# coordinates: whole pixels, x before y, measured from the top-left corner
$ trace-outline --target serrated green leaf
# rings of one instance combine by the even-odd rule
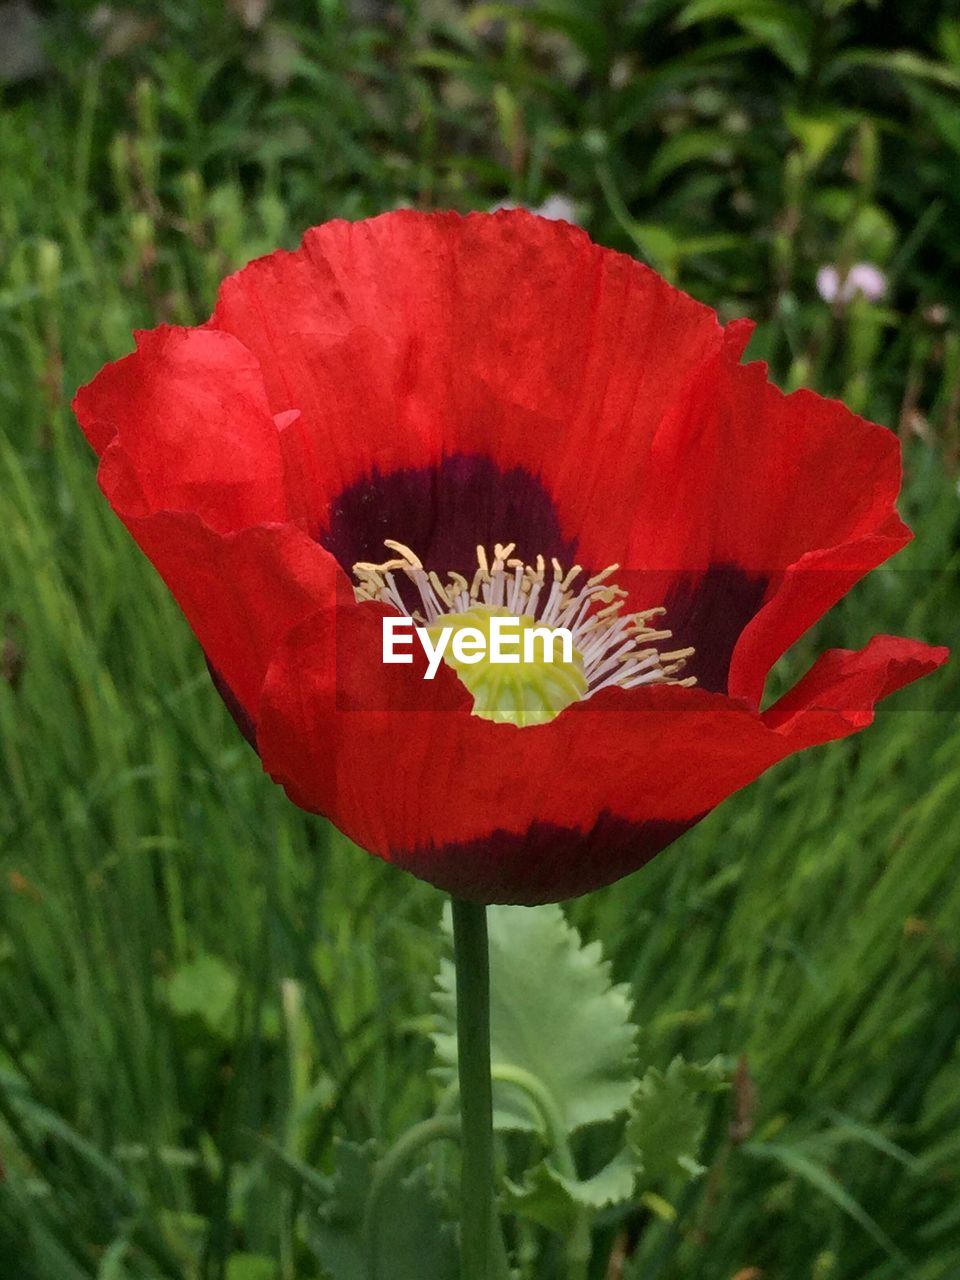
[[[724,1092],[729,1088],[730,1078],[730,1070],[728,1062],[723,1056],[719,1055],[703,1063],[691,1063],[678,1056],[670,1066],[676,1066],[678,1077],[694,1092],[706,1094]]]
[[[419,1280],[428,1275],[433,1280],[458,1280],[459,1265],[453,1232],[443,1221],[439,1201],[430,1188],[425,1172],[421,1169],[406,1179],[395,1181],[385,1188],[379,1204],[375,1245],[378,1265],[377,1280]],[[375,1144],[336,1143],[336,1168],[329,1202],[315,1215],[308,1233],[310,1244],[331,1280],[373,1280],[374,1273],[368,1264],[364,1227],[368,1196],[376,1168]]]
[[[598,943],[583,945],[576,931],[567,922],[558,905],[534,908],[493,906],[488,913],[490,948],[492,1062],[532,1074],[548,1092],[566,1132],[612,1118],[628,1108],[635,1060],[635,1036],[627,987],[611,985],[609,968]],[[446,959],[441,965],[436,998],[440,1021],[434,1039],[443,1080],[454,1080],[457,1059],[455,975],[453,963]],[[543,1128],[528,1100],[514,1085],[495,1083],[495,1125],[501,1130]],[[445,928],[452,929],[448,911]]]
[[[521,1185],[507,1181],[504,1196],[504,1206],[507,1211],[523,1216],[565,1237],[570,1235],[579,1211],[586,1210],[593,1212],[629,1201],[634,1193],[637,1171],[636,1164],[628,1151],[622,1151],[593,1177],[583,1180],[563,1176],[546,1160],[527,1172]]]
[[[721,1058],[702,1065],[688,1063],[678,1056],[670,1064],[666,1072],[651,1067],[638,1084],[632,1100],[627,1129],[627,1141],[642,1169],[641,1181],[644,1186],[659,1186],[679,1176],[687,1178],[698,1176],[705,1170],[699,1159],[706,1114],[704,1096],[726,1087],[727,1070]]]

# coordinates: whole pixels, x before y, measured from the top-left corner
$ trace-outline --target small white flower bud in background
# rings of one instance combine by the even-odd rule
[[[576,206],[570,198],[561,194],[551,193],[540,206],[535,208],[533,212],[549,220],[565,221],[574,224],[578,223]]]
[[[524,205],[510,200],[501,201],[491,207],[491,212],[520,208],[525,208],[537,215],[549,220],[565,221],[578,226],[577,207],[570,198],[561,194],[553,193],[548,195],[542,204],[536,207]]]
[[[872,263],[862,262],[852,266],[842,279],[836,265],[825,265],[819,269],[816,276],[816,287],[821,298],[826,302],[846,304],[858,295],[869,302],[879,302],[886,295],[888,284],[886,276],[879,267]]]

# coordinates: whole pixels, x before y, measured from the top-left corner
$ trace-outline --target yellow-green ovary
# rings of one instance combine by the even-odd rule
[[[543,638],[534,640],[532,661],[524,661],[524,633],[546,625],[527,615],[519,616],[519,628],[508,631],[503,638],[504,652],[519,654],[519,662],[495,663],[490,660],[490,622],[493,617],[514,617],[508,609],[478,606],[465,612],[440,616],[426,629],[434,645],[445,628],[451,632],[443,654],[444,661],[453,669],[474,699],[473,714],[486,719],[524,727],[548,722],[573,703],[581,699],[588,690],[581,654],[574,647],[571,662],[564,661],[559,636],[553,647],[553,662],[545,659]],[[485,657],[473,663],[460,662],[452,653],[453,637],[456,632],[469,627],[479,631],[487,638]]]

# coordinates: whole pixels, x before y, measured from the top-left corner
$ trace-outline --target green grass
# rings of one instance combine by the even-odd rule
[[[752,314],[778,377],[846,396],[894,427],[904,414],[908,469],[904,508],[919,538],[891,570],[875,574],[789,660],[784,676],[801,672],[820,643],[860,644],[880,630],[951,642],[960,608],[956,463],[960,330],[928,307],[957,301],[955,153],[960,135],[960,27],[945,5],[917,6],[916,31],[890,6],[808,6],[816,40],[771,3],[765,32],[659,0],[643,5],[532,8],[526,18],[406,5],[402,31],[329,4],[275,6],[274,29],[301,43],[287,81],[272,84],[253,66],[264,40],[211,5],[159,7],[159,34],[111,59],[96,61],[80,4],[54,14],[56,75],[8,89],[0,124],[0,750],[0,1262],[2,1280],[316,1280],[300,1242],[303,1189],[274,1152],[326,1171],[334,1135],[392,1137],[430,1111],[429,995],[440,949],[440,894],[370,859],[288,804],[261,773],[210,686],[197,648],[171,600],[96,491],[93,463],[67,408],[72,388],[129,346],[133,326],[203,318],[222,273],[330,215],[362,216],[401,202],[483,207],[505,197],[536,203],[556,189],[572,195],[597,239],[645,256],[726,314]],[[959,680],[950,667],[887,706],[864,736],[787,762],[721,809],[638,876],[570,906],[571,917],[604,947],[635,994],[644,1060],[744,1054],[755,1089],[739,1091],[753,1142],[729,1141],[730,1099],[718,1103],[708,1142],[709,1173],[675,1200],[675,1221],[637,1215],[634,1280],[727,1280],[754,1266],[771,1280],[942,1280],[960,1273],[960,768]],[[817,264],[880,260],[894,281],[888,305],[831,315],[812,289]],[[547,1245],[536,1277],[560,1274]]]

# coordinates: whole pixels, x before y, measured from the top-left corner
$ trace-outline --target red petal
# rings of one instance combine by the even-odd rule
[[[680,594],[685,604],[667,618],[678,643],[707,651],[718,638],[731,658],[728,690],[758,705],[766,675],[775,660],[862,576],[902,547],[911,537],[894,510],[901,479],[898,441],[892,433],[851,413],[839,403],[802,390],[786,397],[768,381],[764,364],[737,365],[729,350],[705,369],[694,393],[679,401],[654,440],[643,485],[638,493],[628,564],[663,573],[662,591],[669,596],[671,575],[684,574],[687,580]],[[743,593],[742,608],[726,593],[716,591],[704,607],[697,607],[697,575],[709,571],[737,574],[758,589]]]
[[[731,661],[728,686],[731,696],[743,697],[754,705],[759,705],[767,675],[774,664],[800,636],[832,607],[866,574],[900,550],[913,536],[894,512],[873,534],[807,554],[777,577],[772,578],[767,602],[742,631]],[[876,515],[881,519],[884,509],[880,506]]]
[[[825,652],[795,687],[778,700],[762,717],[765,723],[789,740],[795,750],[862,729],[873,721],[875,703],[941,666],[950,655],[947,648],[898,637],[882,635],[873,638],[863,650],[836,649]]]
[[[140,517],[161,510],[192,511],[220,533],[287,517],[278,431],[266,401],[258,361],[231,336],[213,331],[163,327],[137,335],[138,351],[106,367],[75,395],[74,410],[92,446],[104,457],[103,488],[113,503]]]
[[[300,806],[326,814],[358,844],[452,892],[488,901],[553,901],[609,883],[651,857],[651,830],[676,833],[790,752],[854,731],[865,723],[863,702],[937,666],[944,654],[907,642],[896,654],[874,648],[849,656],[843,680],[810,683],[785,718],[765,721],[742,704],[696,689],[665,687],[606,692],[567,711],[549,725],[520,729],[472,717],[463,689],[445,667],[434,682],[422,681],[422,664],[386,668],[380,661],[380,613],[347,605],[304,621],[285,638],[268,673],[261,704],[258,740],[264,766]],[[634,863],[625,862],[623,839],[603,839],[604,823],[640,826]],[[557,836],[566,858],[543,857],[543,828],[582,835],[579,844]],[[822,699],[843,697],[845,688],[858,705],[836,709]]]
[[[402,211],[355,224],[333,222],[309,231],[299,252],[260,259],[224,283],[212,323],[238,336],[262,360],[273,411],[299,408],[320,459],[316,508],[321,512],[345,486],[373,471],[423,465],[445,452],[488,455],[504,470],[520,466],[543,478],[553,495],[566,537],[580,535],[584,562],[602,567],[623,550],[650,439],[661,418],[723,338],[714,314],[632,259],[599,247],[578,229],[517,211],[467,217]],[[502,539],[522,537],[523,530],[502,530]]]
[[[251,720],[256,720],[264,677],[269,662],[286,631],[333,597],[335,575],[341,573],[332,559],[303,532],[291,526],[257,527],[221,536],[192,514],[162,512],[143,517],[125,516],[127,527],[168,585],[213,666]]]

